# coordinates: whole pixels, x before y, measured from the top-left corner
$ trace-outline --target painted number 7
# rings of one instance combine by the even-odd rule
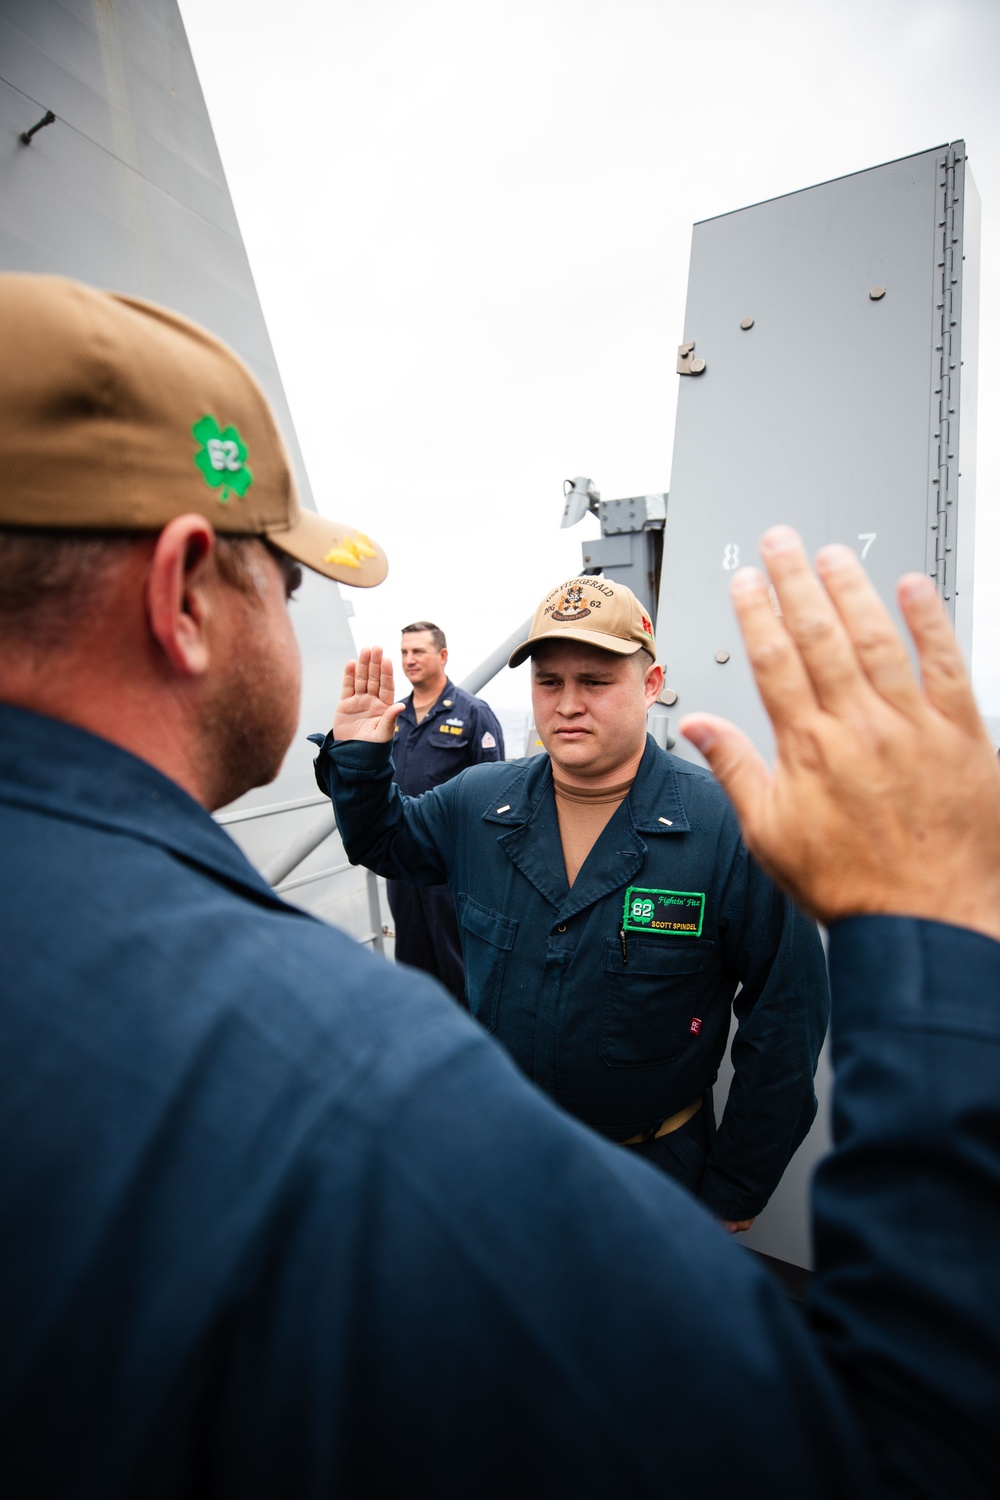
[[[858,540],[864,543],[861,553],[861,560],[865,559],[870,548],[876,537],[877,533],[859,533]]]

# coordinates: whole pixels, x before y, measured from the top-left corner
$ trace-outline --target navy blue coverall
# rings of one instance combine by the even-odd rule
[[[418,724],[411,692],[396,725],[392,749],[396,783],[405,794],[415,797],[448,781],[472,765],[504,761],[503,731],[487,703],[455,686],[449,679],[435,704]],[[395,960],[421,970],[440,980],[464,1008],[468,1008],[462,950],[453,898],[446,882],[415,886],[402,880],[388,879],[387,894],[395,925]],[[308,738],[322,746],[325,736],[316,733]]]
[[[379,961],[335,929],[282,902],[206,812],[155,769],[105,741],[53,720],[0,706],[0,1495],[38,1500],[320,1497],[468,1499],[696,1495],[703,1500],[994,1500],[1000,1455],[1000,944],[963,929],[892,916],[843,920],[831,930],[835,1151],[818,1169],[814,1212],[816,1273],[802,1309],[675,1184],[558,1111],[434,982]]]
[[[458,907],[471,1012],[505,1045],[524,1072],[571,1113],[614,1141],[625,1141],[704,1097],[706,1106],[683,1129],[639,1149],[692,1189],[724,1220],[740,1221],[760,1213],[815,1115],[813,1077],[828,1018],[828,981],[817,926],[783,896],[746,851],[732,807],[711,775],[648,742],[634,782],[568,888],[548,756],[475,768],[420,798],[408,798],[392,785],[391,746],[352,741],[337,744],[330,735],[316,763],[318,785],[333,797],[347,856],[385,876],[433,882],[447,875]],[[735,1073],[724,1115],[716,1135],[709,1094],[727,1044],[733,1010],[740,1025],[731,1050]]]

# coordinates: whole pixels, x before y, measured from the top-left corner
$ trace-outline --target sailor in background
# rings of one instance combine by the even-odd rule
[[[403,627],[400,651],[402,669],[413,688],[396,723],[392,746],[395,784],[408,796],[417,796],[448,781],[471,765],[504,760],[504,745],[501,727],[487,703],[456,686],[447,676],[448,649],[445,635],[438,625],[424,619]],[[461,1004],[468,1008],[462,950],[453,898],[446,882],[416,887],[396,878],[387,881],[388,898],[395,925],[395,960],[419,969],[440,980]],[[314,735],[309,737],[321,746],[326,736]]]

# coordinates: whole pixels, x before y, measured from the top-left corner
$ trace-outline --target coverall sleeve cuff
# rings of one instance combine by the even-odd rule
[[[711,1167],[708,1167],[699,1188],[697,1197],[701,1203],[716,1219],[735,1222],[757,1217],[766,1206],[768,1199],[741,1199],[732,1195],[731,1188],[727,1192],[725,1183],[713,1184]]]
[[[838,1038],[871,1028],[904,1028],[925,1024],[944,1024],[952,1031],[968,1026],[1000,1037],[1000,1012],[995,1001],[1000,988],[1000,943],[971,929],[914,917],[871,915],[846,918],[831,926],[829,952],[833,995],[832,1038],[835,1048]]]
[[[321,756],[328,757],[333,763],[341,780],[347,782],[367,779],[382,773],[391,760],[391,742],[379,743],[358,740],[339,742],[334,741],[332,732],[327,735],[320,752]]]

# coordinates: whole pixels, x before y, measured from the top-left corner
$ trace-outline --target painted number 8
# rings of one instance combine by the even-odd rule
[[[727,544],[724,549],[722,564],[723,569],[728,571],[737,569],[740,565],[739,558],[739,546],[735,544]]]

